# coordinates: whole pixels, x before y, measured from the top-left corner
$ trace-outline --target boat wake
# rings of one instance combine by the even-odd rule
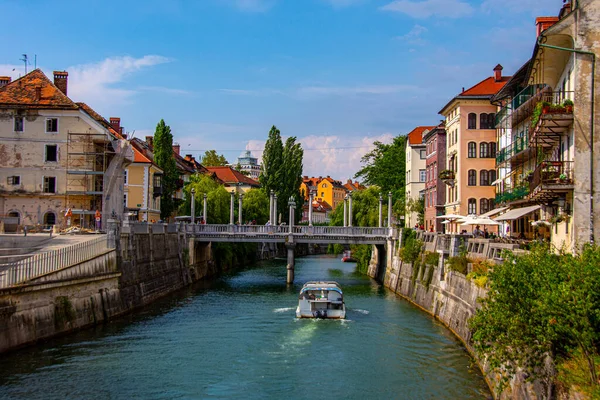
[[[361,309],[350,309],[350,311],[354,311],[362,314],[366,314],[364,315],[370,314],[370,311]]]
[[[296,309],[293,307],[287,307],[285,308],[278,308],[274,309],[274,312],[277,313],[282,313],[291,311]]]

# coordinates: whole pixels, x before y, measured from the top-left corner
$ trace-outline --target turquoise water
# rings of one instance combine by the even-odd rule
[[[355,264],[341,263],[337,257],[314,256],[296,260],[296,285],[285,287],[285,260],[269,261],[161,300],[138,313],[95,329],[82,332],[3,356],[0,360],[0,398],[21,399],[215,399],[227,398],[250,399],[479,399],[491,396],[480,372],[460,343],[439,323],[373,281],[354,272]],[[298,293],[303,282],[316,279],[337,280],[344,290],[348,318],[342,321],[294,319]]]

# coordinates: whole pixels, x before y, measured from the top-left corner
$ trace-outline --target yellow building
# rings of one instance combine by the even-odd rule
[[[124,203],[129,215],[130,219],[141,221],[160,221],[160,196],[162,193],[162,188],[161,183],[163,171],[152,161],[152,153],[147,143],[139,139],[135,138],[131,140],[134,151],[134,162],[127,167],[124,172],[125,176],[124,183],[125,190],[124,197]]]
[[[304,176],[303,181],[300,187],[300,192],[303,197],[308,200],[311,189],[315,194],[314,198],[319,201],[324,201],[330,205],[335,209],[337,205],[343,202],[347,191],[340,181],[335,180],[329,176],[325,177],[311,178]]]

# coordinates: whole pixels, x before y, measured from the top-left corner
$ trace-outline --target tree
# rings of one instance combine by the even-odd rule
[[[263,225],[269,220],[269,198],[261,189],[253,189],[245,193],[243,200],[243,218],[247,221],[256,221],[256,224]]]
[[[374,142],[375,149],[364,155],[360,161],[365,165],[355,174],[355,178],[359,178],[367,185],[374,185],[379,187],[384,194],[390,192],[393,194],[393,213],[397,218],[405,214],[405,170],[406,136],[396,136],[391,144],[384,144],[378,141]]]
[[[238,162],[234,168],[236,170],[242,174],[246,176],[250,176],[250,173],[242,168],[242,166],[239,161]]]
[[[503,376],[502,384],[506,384],[517,368],[523,369],[532,380],[540,378],[552,382],[552,374],[544,368],[545,360],[548,355],[558,360],[571,358],[576,351],[580,351],[588,365],[589,381],[593,387],[598,384],[594,360],[600,338],[600,247],[585,246],[578,255],[563,254],[559,255],[553,254],[545,247],[538,245],[528,254],[521,256],[509,255],[503,264],[495,267],[489,272],[490,285],[487,298],[481,300],[482,307],[470,321],[475,349],[485,356],[491,368]],[[549,393],[552,386],[549,382]]]
[[[170,217],[172,213],[176,208],[173,196],[177,188],[176,185],[179,174],[173,152],[173,136],[170,128],[162,118],[156,127],[153,142],[154,161],[163,171],[162,182],[161,207],[161,219],[165,220]]]
[[[262,189],[268,197],[272,189],[278,197],[278,206],[277,215],[283,215],[283,220],[288,221],[288,201],[292,196],[296,203],[296,220],[301,214],[304,200],[300,194],[300,186],[302,182],[303,156],[303,150],[300,144],[296,142],[296,137],[291,137],[286,140],[285,147],[283,144],[280,131],[274,125],[270,130],[263,154],[263,160],[261,173],[259,179]]]
[[[184,202],[180,207],[180,212],[187,215],[191,215],[191,189],[195,189],[195,211],[198,217],[203,211],[203,199],[205,193],[207,196],[207,212],[208,216],[207,221],[212,224],[225,224],[229,223],[230,211],[230,195],[224,187],[216,182],[209,176],[202,174],[195,174],[190,177],[190,181],[184,188],[185,198]]]
[[[218,155],[216,151],[217,150],[210,150],[206,151],[202,158],[201,163],[202,165],[207,166],[224,166],[228,164],[228,162],[224,156],[225,155]]]
[[[416,199],[409,198],[406,202],[406,211],[417,214],[418,222],[419,226],[424,224],[425,201],[424,197],[420,197]]]

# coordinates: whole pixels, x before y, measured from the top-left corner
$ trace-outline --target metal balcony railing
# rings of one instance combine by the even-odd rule
[[[527,130],[524,135],[525,136],[518,137],[512,142],[507,146],[503,148],[497,153],[496,160],[497,164],[500,164],[510,159],[514,156],[525,150],[529,147],[529,134]]]
[[[540,185],[573,185],[573,162],[569,161],[542,161],[536,168],[533,173],[531,181],[529,186],[530,192],[534,192]]]
[[[536,95],[537,92],[545,86],[543,85],[530,85],[514,96],[514,98],[496,114],[495,121],[496,128],[502,123],[512,112],[518,109],[529,100]]]

